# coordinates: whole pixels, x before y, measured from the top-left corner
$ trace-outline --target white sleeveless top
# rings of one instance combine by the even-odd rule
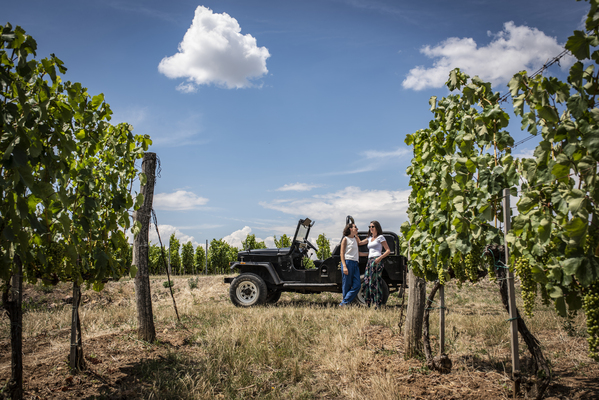
[[[345,260],[350,260],[359,261],[359,253],[358,244],[355,237],[351,238],[346,236],[345,239],[346,239],[346,243]]]

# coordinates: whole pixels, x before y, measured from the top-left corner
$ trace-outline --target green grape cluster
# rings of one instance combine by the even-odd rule
[[[583,299],[583,308],[585,312],[587,320],[587,332],[589,336],[587,339],[589,344],[589,356],[599,362],[599,282],[595,282],[586,293]]]
[[[458,284],[458,287],[461,287],[461,285],[467,278],[467,276],[464,267],[464,263],[460,255],[457,255],[451,259],[451,268],[455,276],[455,278]]]
[[[595,246],[594,244],[595,240],[595,235],[590,234],[590,232],[588,233],[585,239],[585,243],[584,248],[586,253],[587,252],[592,251],[594,254]]]
[[[446,283],[447,278],[448,274],[446,270],[441,266],[439,266],[438,271],[438,276],[439,282],[441,285],[445,285]]]
[[[464,260],[465,270],[469,280],[474,283],[478,281],[478,266],[480,261],[480,257],[475,256],[474,251],[467,254]]]
[[[537,283],[533,279],[531,267],[529,259],[524,257],[519,257],[515,262],[516,273],[520,280],[522,292],[522,296],[524,303],[525,314],[529,317],[532,317],[537,291]]]
[[[489,279],[492,282],[496,282],[497,278],[496,275],[496,271],[495,260],[492,254],[493,253],[487,252],[488,269],[488,273]]]

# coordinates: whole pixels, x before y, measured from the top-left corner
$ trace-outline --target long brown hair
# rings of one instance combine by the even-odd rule
[[[377,236],[382,235],[383,232],[380,223],[377,221],[371,221],[369,225],[370,227],[370,224],[374,225],[375,229],[377,232]],[[369,227],[369,232],[368,237],[372,236],[372,234]]]
[[[349,236],[350,232],[351,234],[351,229],[355,224],[352,222],[351,222],[347,224],[346,225],[343,231],[343,236]]]

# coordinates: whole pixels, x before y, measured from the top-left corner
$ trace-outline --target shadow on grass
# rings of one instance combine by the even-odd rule
[[[277,303],[264,305],[267,307],[308,307],[320,309],[329,308],[335,308],[344,309],[339,306],[340,300],[320,300],[298,299],[293,300],[281,300]],[[367,310],[368,308],[366,305],[353,303],[345,307],[356,309],[360,309]],[[401,304],[389,304],[382,306],[382,309],[398,309],[402,308]],[[403,304],[403,308],[407,309],[407,304]]]
[[[117,372],[122,376],[112,383],[92,371],[85,372],[90,378],[102,382],[101,386],[96,389],[98,394],[86,397],[85,400],[110,400],[143,399],[151,398],[156,399],[190,399],[213,398],[221,394],[227,396],[227,390],[219,391],[219,387],[225,389],[223,380],[219,371],[207,372],[206,366],[200,363],[194,363],[193,359],[187,355],[174,351],[170,351],[165,355],[159,355],[153,359],[145,359],[119,367]]]
[[[277,307],[284,308],[293,307],[316,308],[320,309],[329,308],[334,308],[339,306],[339,302],[335,300],[318,301],[314,301],[306,299],[299,299],[295,300],[282,300],[278,302],[273,304],[268,304],[264,306],[269,307]]]
[[[576,373],[559,373],[553,380],[548,389],[552,396],[558,395],[563,398],[586,400],[597,399],[599,395],[599,383],[596,379],[588,378],[582,378]],[[576,385],[568,385],[563,381],[568,378],[572,378],[576,380]],[[557,381],[556,378],[560,378]],[[585,388],[582,390],[579,388]]]
[[[90,381],[101,382],[94,388],[96,394],[83,398],[87,400],[162,399],[210,399],[217,398],[240,399],[250,398],[273,399],[281,398],[281,390],[290,385],[306,385],[304,381],[310,377],[310,371],[297,362],[284,363],[279,360],[285,355],[275,348],[267,359],[256,361],[256,354],[246,354],[251,346],[241,343],[233,346],[197,347],[197,353],[189,346],[179,346],[166,342],[160,342],[159,346],[165,347],[166,352],[121,366],[103,376],[90,370],[86,373]],[[110,378],[109,374],[119,375],[119,379]],[[272,368],[270,362],[277,368]]]

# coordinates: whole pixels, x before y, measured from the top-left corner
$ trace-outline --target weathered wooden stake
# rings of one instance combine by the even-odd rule
[[[440,305],[440,314],[439,312],[440,318],[440,355],[445,354],[445,302],[444,285],[441,285],[439,289]]]
[[[9,299],[9,291],[3,292],[2,301],[10,320],[11,354],[11,377],[6,389],[7,398],[19,400],[23,399],[23,364],[22,341],[22,263],[19,256],[15,254],[14,261],[16,269],[12,279],[12,286],[10,289],[10,301]]]
[[[408,305],[404,335],[405,351],[405,357],[411,358],[421,354],[423,345],[422,340],[422,334],[423,326],[426,291],[426,281],[416,276],[413,272],[412,267],[409,270],[409,288]]]
[[[156,153],[146,152],[142,162],[142,172],[146,175],[147,181],[145,185],[141,185],[140,189],[140,193],[144,195],[144,200],[142,205],[138,210],[134,212],[134,220],[141,222],[141,230],[134,240],[133,251],[133,259],[132,263],[137,267],[137,271],[135,279],[135,289],[137,309],[138,331],[137,329],[138,339],[150,342],[154,342],[156,338],[156,333],[154,324],[150,289],[148,261],[149,261],[149,236],[150,218],[152,209],[155,179],[156,161]]]
[[[509,303],[510,327],[510,335],[512,359],[512,370],[514,386],[514,397],[519,393],[520,389],[519,347],[518,342],[518,316],[516,306],[515,294],[514,277],[513,270],[508,269],[507,276]],[[506,188],[503,192],[504,223],[505,261],[505,266],[509,268],[509,255],[507,237],[508,232],[511,227],[510,196],[510,190]]]
[[[80,319],[78,310],[81,297],[81,293],[80,286],[75,282],[73,282],[72,314],[71,329],[71,339],[70,358],[69,362],[70,368],[73,372],[81,371],[85,369],[85,365],[82,346],[82,335]]]

